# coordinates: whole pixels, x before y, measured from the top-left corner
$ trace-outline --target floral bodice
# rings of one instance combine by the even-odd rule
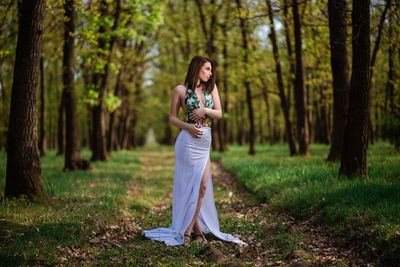
[[[199,121],[195,121],[191,120],[189,116],[190,116],[191,112],[198,108],[202,108],[202,105],[196,94],[194,90],[192,90],[187,87],[185,98],[185,120],[187,123],[196,124],[207,127],[211,127],[212,122],[212,118],[206,115],[205,118],[201,118]],[[207,92],[203,91],[205,99],[205,107],[208,108],[213,109],[214,105],[214,103],[211,94],[207,94]]]

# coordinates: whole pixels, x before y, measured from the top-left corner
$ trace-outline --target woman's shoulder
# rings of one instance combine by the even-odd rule
[[[186,92],[186,86],[184,85],[178,85],[174,88],[174,92],[176,92],[180,94],[185,94]]]

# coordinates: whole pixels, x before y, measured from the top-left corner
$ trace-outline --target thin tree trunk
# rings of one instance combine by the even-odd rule
[[[167,112],[165,112],[164,119],[163,118],[164,125],[164,129],[165,129],[163,138],[162,143],[168,145],[173,145],[172,131],[170,122],[169,121],[169,113]],[[162,91],[162,93],[163,99],[167,99],[168,93],[168,91],[166,87],[164,87]]]
[[[396,149],[400,149],[400,124],[398,124],[395,128],[393,132],[394,140],[394,144]],[[398,121],[400,121],[400,108],[398,107],[393,106],[393,110],[395,115],[395,119]],[[400,49],[398,46],[397,49],[399,60],[400,58]]]
[[[327,108],[326,103],[324,91],[324,86],[320,86],[320,99],[321,99],[320,104],[320,108],[321,132],[321,142],[329,145],[331,141],[330,138],[330,132],[328,120]]]
[[[243,84],[246,90],[246,96],[248,112],[250,128],[249,133],[249,154],[253,156],[256,152],[255,143],[256,136],[255,138],[255,130],[254,115],[252,101],[252,97],[249,80],[245,77],[243,81]],[[248,55],[249,51],[248,44],[249,33],[248,32],[248,27],[246,21],[241,14],[243,8],[240,0],[236,0],[237,7],[239,12],[239,17],[242,36],[242,46],[244,53],[244,66],[245,72],[248,72],[248,66],[249,62]]]
[[[200,18],[201,28],[203,32],[205,40],[207,40],[205,46],[206,54],[213,60],[215,64],[216,69],[218,65],[217,54],[217,49],[214,43],[215,39],[215,29],[217,22],[217,14],[214,10],[211,15],[210,24],[207,28],[206,22],[206,18],[203,9],[203,2],[200,0],[195,0],[196,4],[198,7],[199,16]],[[222,129],[219,125],[220,121],[214,121],[212,127],[213,128],[212,135],[213,140],[212,145],[213,150],[221,151],[221,143],[224,143],[221,139],[222,135],[220,133]],[[215,5],[215,0],[210,0],[210,5],[213,6]],[[216,82],[218,85],[218,75],[216,78]]]
[[[269,99],[267,90],[266,85],[266,84],[263,80],[263,85],[262,92],[264,100],[266,106],[267,116],[268,135],[269,144],[272,146],[274,142],[274,130],[271,115],[271,111]]]
[[[391,42],[393,33],[392,24],[392,18],[389,18],[389,30],[388,28],[389,36],[389,48],[388,55],[389,67],[386,86],[387,98],[389,99],[390,113],[390,117],[393,119],[397,118],[396,117],[396,113],[394,99],[394,71],[393,50],[393,45]],[[394,132],[395,128],[391,127],[388,132],[388,136],[391,142],[393,142],[396,137],[395,138]],[[387,108],[385,108],[385,116],[387,113]]]
[[[104,101],[108,85],[110,73],[110,65],[116,41],[116,37],[114,36],[110,38],[109,47],[109,53],[102,74],[96,73],[93,78],[93,82],[96,88],[99,84],[99,89],[98,104],[92,108],[92,138],[93,144],[91,161],[108,161],[107,145],[105,121],[105,105]],[[114,23],[112,28],[113,32],[119,26],[121,8],[120,7],[120,0],[117,0],[116,5],[116,9],[114,17]],[[100,11],[103,17],[107,15],[107,11],[108,1],[102,0],[100,7]],[[106,47],[106,43],[103,36],[100,36],[99,41],[99,49],[104,50]],[[102,35],[106,32],[102,25],[99,30],[99,34]]]
[[[292,87],[294,90],[295,78],[295,72],[296,74],[294,58],[293,54],[292,45],[290,37],[289,18],[287,0],[284,0],[284,9],[283,7],[284,15],[284,29],[285,35],[288,54],[288,56],[290,67],[290,76],[288,86],[288,92],[287,101],[288,111],[290,115],[291,101],[291,97]],[[292,131],[293,133],[293,128]]]
[[[107,139],[107,150],[109,154],[111,154],[115,146],[116,140],[116,130],[114,126],[116,115],[119,109],[115,109],[110,115],[109,124],[109,128]],[[115,86],[114,95],[118,97],[119,97],[121,89],[121,83],[123,83],[122,79],[124,71],[124,66],[121,66],[117,77],[117,81]],[[125,40],[124,43],[123,47],[125,47]]]
[[[4,145],[6,153],[7,151],[7,129],[3,129],[5,130],[0,130],[0,151]],[[1,111],[4,116],[8,116],[8,109],[6,105],[6,93],[4,89],[0,90],[0,91],[2,103],[2,109]],[[3,79],[1,77],[1,72],[0,74],[0,84],[1,88],[5,88],[4,87]]]
[[[350,87],[350,95],[349,102],[348,119],[345,131],[343,149],[341,160],[340,173],[349,177],[356,176],[368,177],[367,166],[368,123],[369,114],[370,70],[370,0],[353,0],[352,21],[353,28],[352,35],[353,42],[352,73]]]
[[[121,149],[128,149],[129,133],[130,126],[131,120],[131,110],[130,97],[130,93],[128,89],[124,83],[121,89],[122,101],[121,110],[120,127],[119,138],[119,142]],[[131,84],[134,78],[134,74],[132,73],[131,72],[128,79],[127,84]]]
[[[228,105],[228,67],[229,69],[228,59],[229,55],[228,54],[228,35],[227,24],[230,19],[230,6],[226,6],[224,22],[221,25],[221,30],[223,34],[222,42],[223,42],[223,72],[222,80],[223,90],[223,102],[222,109],[223,113],[229,114]],[[221,135],[220,152],[224,152],[228,150],[228,121],[225,116],[220,120],[221,128]]]
[[[370,65],[370,72],[371,70],[370,76],[370,80],[372,79],[373,75],[374,63],[375,65],[376,57],[378,52],[381,39],[382,32],[384,24],[386,18],[386,14],[391,4],[391,0],[386,0],[386,3],[384,11],[382,13],[378,27],[378,35],[376,39],[375,43],[371,60]]]
[[[133,138],[133,148],[136,148],[139,142],[139,140],[137,128],[137,124],[138,120],[139,112],[138,104],[141,103],[142,99],[141,86],[141,81],[142,77],[140,76],[143,74],[139,74],[135,81],[134,104],[135,102],[136,104],[133,109],[132,116],[132,123],[131,123]]]
[[[64,20],[64,36],[63,59],[63,96],[65,97],[66,131],[66,143],[65,154],[64,171],[71,170],[88,169],[90,166],[89,160],[82,159],[80,152],[80,138],[78,126],[78,119],[76,109],[76,103],[74,79],[75,65],[74,45],[75,25],[75,0],[66,0],[64,3],[64,9],[66,20]]]
[[[65,152],[65,100],[64,91],[61,96],[60,102],[58,108],[58,130],[57,134],[58,140],[58,150],[57,155],[63,155]]]
[[[376,39],[370,63],[370,67],[369,86],[372,86],[372,79],[374,71],[374,67],[376,59],[380,44],[382,33],[383,28],[386,17],[386,14],[391,4],[391,0],[387,0],[386,3],[384,10],[381,15],[381,16],[378,27],[378,35]],[[368,122],[368,128],[369,134],[368,134],[371,144],[375,143],[374,142],[374,135],[371,117],[370,113],[369,115]],[[370,112],[370,107],[369,110]]]
[[[267,0],[268,11],[269,15],[270,23],[270,27],[271,31],[269,36],[273,47],[273,51],[278,85],[280,101],[282,110],[284,114],[286,132],[289,146],[290,153],[291,157],[297,154],[294,137],[292,134],[292,126],[289,115],[289,107],[287,103],[287,100],[285,96],[284,87],[281,68],[279,52],[277,42],[274,24],[273,19],[273,12],[270,0]]]
[[[299,143],[299,154],[304,155],[309,155],[309,131],[307,115],[307,98],[305,90],[304,79],[304,74],[303,59],[302,48],[301,25],[299,13],[297,0],[293,0],[292,5],[293,3],[292,9],[294,22],[295,42],[296,64],[296,69],[295,98],[297,118],[297,131]]]
[[[11,198],[25,195],[32,199],[38,199],[45,200],[46,196],[42,186],[41,175],[41,166],[38,148],[37,127],[37,95],[40,61],[42,46],[42,40],[44,29],[44,13],[46,1],[42,0],[32,1],[24,0],[18,2],[18,23],[19,27],[12,90],[9,122],[7,164],[6,174],[5,197]]]
[[[40,62],[40,95],[41,99],[40,114],[40,133],[39,138],[40,136],[39,143],[39,147],[41,157],[46,155],[46,146],[47,148],[46,141],[46,103],[45,82],[45,77],[43,63],[43,57],[41,57]]]
[[[346,121],[346,112],[348,104],[348,93],[349,89],[348,76],[348,66],[346,44],[347,31],[346,24],[346,0],[329,0],[328,5],[330,36],[331,58],[331,64],[333,80],[333,123],[331,137],[331,145],[327,160],[332,162],[340,159],[343,145],[343,139]]]

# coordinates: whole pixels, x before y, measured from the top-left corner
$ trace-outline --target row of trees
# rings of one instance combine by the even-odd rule
[[[205,52],[216,59],[224,117],[215,127],[213,142],[214,149],[225,151],[229,143],[249,144],[249,154],[255,154],[255,142],[268,141],[272,144],[283,139],[288,143],[291,155],[308,155],[310,142],[331,144],[331,148],[327,160],[332,161],[341,159],[342,147],[346,149],[342,164],[341,172],[349,175],[358,174],[366,175],[366,152],[368,141],[373,142],[378,138],[389,139],[399,148],[400,144],[399,126],[400,122],[399,97],[398,77],[394,74],[398,69],[399,57],[394,56],[393,52],[400,53],[396,46],[399,41],[399,1],[354,2],[346,1],[266,1],[176,1],[167,5],[165,26],[161,27],[158,41],[162,63],[154,71],[156,87],[163,87],[166,83],[172,86],[183,75],[192,50]],[[160,140],[170,144],[175,139],[167,125],[162,131],[163,124],[158,124]],[[177,78],[173,81],[168,80],[172,74]],[[166,111],[169,106],[160,104]],[[268,26],[268,34],[262,31]],[[204,13],[209,14],[208,18],[204,18]]]
[[[18,1],[18,33],[13,80],[7,141],[7,167],[5,197],[18,196],[22,194],[31,197],[45,198],[41,182],[41,168],[38,145],[43,156],[46,152],[46,71],[44,61],[46,46],[42,45],[47,33],[52,35],[47,40],[52,48],[56,48],[58,40],[63,40],[61,68],[62,86],[58,99],[58,144],[59,154],[65,154],[64,170],[88,169],[91,162],[82,158],[80,152],[81,145],[80,118],[77,111],[76,88],[75,83],[77,76],[82,79],[85,91],[82,102],[87,104],[87,115],[89,120],[90,147],[92,151],[92,161],[107,160],[110,151],[117,142],[113,136],[115,133],[111,116],[108,135],[109,144],[107,148],[107,139],[105,114],[107,110],[113,111],[120,105],[120,101],[116,96],[120,90],[128,91],[130,86],[120,78],[132,63],[133,67],[128,74],[139,88],[141,79],[135,78],[140,67],[141,51],[145,42],[161,22],[161,4],[156,1],[117,1],[113,2],[102,0],[95,2],[80,3],[74,0],[65,0],[60,7],[58,1],[51,2],[48,7],[50,15],[61,15],[62,20],[54,22],[54,17],[46,23],[45,16],[46,1]],[[40,141],[37,136],[37,103],[39,76],[41,86]],[[120,64],[124,52],[131,52],[135,55],[130,57],[131,62]],[[113,73],[115,76],[115,94],[108,93]],[[13,1],[7,5],[6,13],[12,10]],[[60,58],[56,50],[55,59],[56,67]],[[59,28],[63,29],[63,38],[58,37]],[[80,65],[80,70],[75,69],[77,59]],[[129,104],[129,92],[124,92],[127,96],[126,100]],[[46,69],[50,69],[50,59]],[[79,45],[78,54],[75,48]],[[129,128],[124,132],[130,132]]]
[[[37,143],[43,156],[46,152],[46,145],[65,155],[64,170],[87,169],[91,164],[80,156],[81,143],[92,150],[92,160],[106,160],[114,149],[130,149],[142,144],[149,128],[153,128],[159,142],[172,145],[178,132],[168,124],[169,99],[172,89],[183,81],[189,60],[196,54],[205,54],[215,60],[218,74],[217,80],[225,117],[214,125],[213,148],[224,152],[230,143],[249,144],[249,154],[256,154],[255,143],[268,141],[272,144],[281,140],[287,140],[291,155],[308,155],[310,141],[331,144],[328,160],[337,160],[343,154],[340,172],[350,176],[356,174],[366,175],[366,155],[367,143],[379,137],[388,138],[399,145],[399,94],[397,69],[400,62],[400,50],[395,45],[400,39],[399,18],[399,3],[390,1],[369,3],[354,0],[352,7],[346,0],[312,1],[283,0],[279,1],[210,0],[152,1],[120,0],[111,2],[104,0],[81,2],[66,0],[61,4],[57,1],[47,1],[46,10],[43,1],[20,1],[17,8],[13,1],[0,5],[1,18],[0,53],[1,67],[0,86],[1,91],[0,146],[8,145],[6,196],[43,195],[40,183],[40,161],[37,149]],[[36,105],[40,80],[40,115],[38,120]],[[39,122],[39,141],[36,132],[36,121]],[[370,59],[370,40],[373,46],[372,55]],[[18,20],[14,15],[18,9]],[[351,55],[352,64],[347,63]]]

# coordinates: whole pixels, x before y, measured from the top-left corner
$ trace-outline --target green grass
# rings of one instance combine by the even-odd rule
[[[142,230],[170,226],[174,164],[173,147],[161,146],[149,146],[133,151],[119,151],[112,154],[109,162],[96,162],[92,171],[62,173],[63,157],[55,155],[55,151],[50,151],[41,159],[43,187],[50,200],[45,204],[28,202],[22,199],[11,201],[7,200],[0,203],[0,266],[39,265],[58,265],[75,266],[112,265],[123,266],[145,265],[182,266],[202,264],[211,265],[200,252],[203,246],[193,244],[188,247],[169,247],[162,243],[149,240],[141,236]],[[220,160],[224,166],[257,197],[242,196],[239,189],[214,184],[214,192],[221,230],[241,237],[251,245],[246,248],[220,241],[210,235],[206,236],[213,246],[228,256],[230,262],[253,266],[264,262],[277,265],[293,260],[295,250],[305,251],[301,258],[316,264],[323,264],[309,247],[310,243],[315,245],[316,236],[305,231],[296,222],[281,215],[282,210],[301,220],[313,219],[316,224],[328,225],[333,234],[344,237],[347,241],[362,243],[367,255],[385,256],[386,262],[392,260],[399,247],[399,156],[387,144],[379,144],[370,148],[369,163],[370,180],[348,180],[337,176],[338,164],[324,163],[328,146],[311,146],[312,156],[305,158],[299,157],[289,158],[286,146],[257,146],[258,154],[253,157],[247,156],[247,147],[232,146],[226,154],[213,153],[212,157]],[[0,194],[4,194],[6,155],[0,152]],[[85,158],[90,158],[90,151],[84,149],[82,153]],[[266,201],[270,202],[269,209],[259,203]]]
[[[153,172],[151,176],[146,176],[146,171],[139,159],[145,152],[139,151],[134,153],[130,151],[122,151],[113,153],[110,162],[97,162],[93,164],[93,170],[76,172],[62,172],[63,162],[63,156],[56,156],[55,151],[49,151],[47,155],[41,159],[42,169],[42,180],[44,189],[49,198],[49,203],[45,204],[27,202],[22,199],[15,201],[6,200],[0,203],[0,265],[31,265],[42,264],[49,265],[64,263],[75,265],[73,254],[81,254],[80,262],[84,262],[85,254],[90,255],[98,263],[110,264],[110,257],[117,256],[124,251],[128,251],[129,247],[113,248],[105,250],[94,245],[89,241],[102,236],[109,231],[108,227],[114,225],[127,226],[120,221],[127,217],[139,220],[159,199],[169,192],[172,187],[171,166],[166,167],[157,172]],[[0,153],[0,194],[4,194],[6,158],[5,153]],[[136,190],[133,198],[127,199],[128,189]],[[140,262],[140,257],[128,257],[132,264]],[[89,158],[90,152],[86,150],[82,153],[85,158]],[[171,148],[163,148],[164,152],[171,151]]]
[[[221,160],[223,167],[229,171],[262,202],[268,202],[273,210],[284,211],[301,220],[312,218],[313,222],[318,224],[327,225],[333,234],[343,236],[349,243],[357,242],[362,245],[364,256],[377,257],[392,263],[399,259],[400,251],[400,156],[390,144],[379,143],[370,147],[368,153],[368,167],[369,179],[350,179],[338,176],[339,163],[328,163],[324,162],[330,147],[323,145],[311,145],[311,157],[289,157],[287,145],[259,145],[255,156],[247,156],[248,147],[232,146],[226,154],[213,153],[212,158]]]
[[[0,203],[0,266],[43,265],[89,266],[97,265],[102,266],[114,265],[119,266],[151,265],[180,266],[195,265],[199,263],[209,264],[199,254],[202,246],[194,244],[188,247],[168,247],[163,243],[152,241],[141,236],[142,230],[160,227],[169,227],[171,223],[173,175],[174,171],[174,156],[173,147],[159,146],[150,146],[132,151],[113,152],[109,162],[96,162],[93,170],[76,172],[62,172],[64,157],[55,155],[55,151],[49,151],[47,155],[41,158],[43,187],[49,198],[49,203],[32,203],[23,199],[15,200],[6,200]],[[4,194],[6,159],[5,153],[0,153],[0,195]],[[239,252],[239,247],[232,244],[220,243],[216,245],[227,253],[232,254]],[[220,217],[221,229],[230,229],[237,221],[230,222],[227,215]],[[82,153],[85,158],[90,158],[90,152],[85,149]],[[247,227],[235,227],[235,234]],[[221,195],[228,194],[223,190],[215,190]],[[235,262],[244,262],[238,259],[231,259]],[[243,224],[246,225],[246,220],[242,219]]]

